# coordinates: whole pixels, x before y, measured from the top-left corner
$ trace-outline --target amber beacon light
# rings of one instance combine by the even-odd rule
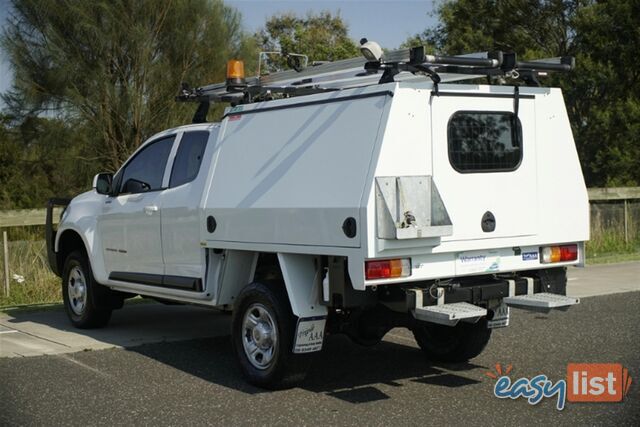
[[[227,62],[227,71],[226,78],[227,90],[231,91],[235,91],[245,89],[246,85],[243,61],[234,59],[232,59]]]

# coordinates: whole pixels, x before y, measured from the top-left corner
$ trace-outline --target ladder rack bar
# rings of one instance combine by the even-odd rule
[[[546,71],[553,71],[564,72],[571,71],[575,67],[575,63],[554,63],[531,61],[519,61],[516,65],[516,70]]]
[[[486,58],[470,58],[466,57],[444,56],[440,56],[426,55],[425,58],[427,63],[447,65],[472,66],[477,67],[495,68],[500,66],[500,61],[496,59]]]

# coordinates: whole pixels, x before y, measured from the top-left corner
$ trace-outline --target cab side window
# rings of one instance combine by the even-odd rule
[[[128,163],[124,168],[121,183],[120,193],[138,193],[158,190],[162,189],[162,184],[165,168],[175,137],[175,135],[152,142],[136,154]]]
[[[170,187],[176,187],[194,180],[198,175],[209,135],[209,131],[194,131],[185,133],[180,141],[180,145],[177,151],[170,178]]]

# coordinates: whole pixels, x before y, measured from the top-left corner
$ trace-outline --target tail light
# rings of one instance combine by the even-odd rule
[[[374,260],[365,262],[365,276],[367,280],[387,278],[408,277],[411,273],[411,266],[410,259],[406,258],[404,259]]]
[[[578,244],[572,244],[570,245],[551,246],[541,247],[540,250],[540,259],[543,264],[562,262],[574,261],[578,259]]]

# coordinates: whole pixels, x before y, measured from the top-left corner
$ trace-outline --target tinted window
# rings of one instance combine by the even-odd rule
[[[162,182],[165,169],[175,136],[170,137],[153,142],[140,151],[135,156],[125,167],[123,172],[121,192],[133,192],[127,186],[127,181],[133,179],[145,184],[145,191],[154,191],[162,188]]]
[[[209,135],[208,131],[197,131],[195,132],[188,132],[183,135],[175,159],[170,180],[170,187],[175,187],[194,180],[198,174]]]
[[[460,172],[474,172],[511,171],[517,169],[522,158],[522,144],[521,127],[518,120],[516,135],[514,123],[516,119],[513,113],[505,112],[456,112],[449,121],[448,128],[448,145],[450,164]]]

